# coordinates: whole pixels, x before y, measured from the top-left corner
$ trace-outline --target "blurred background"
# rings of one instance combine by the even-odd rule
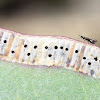
[[[95,39],[98,41],[96,45],[100,47],[100,0],[0,0],[0,27],[12,30],[23,33],[27,34],[40,35],[58,35],[70,37],[82,41],[79,36],[80,35],[85,36],[90,38]]]

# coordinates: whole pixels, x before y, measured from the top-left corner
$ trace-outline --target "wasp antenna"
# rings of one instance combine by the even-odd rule
[[[82,38],[81,37],[81,35],[77,35],[79,36],[78,39]]]

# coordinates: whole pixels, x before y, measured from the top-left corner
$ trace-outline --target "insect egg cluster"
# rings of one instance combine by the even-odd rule
[[[39,65],[52,66],[63,67],[67,69],[72,69],[72,70],[96,77],[100,78],[100,48],[97,47],[92,45],[83,43],[75,40],[70,39],[66,37],[56,36],[35,36],[25,35],[18,33],[6,30],[0,29],[3,31],[1,32],[0,33],[0,59],[7,61],[30,65]]]

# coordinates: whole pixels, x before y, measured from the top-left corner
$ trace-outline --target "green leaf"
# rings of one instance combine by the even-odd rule
[[[61,68],[38,68],[22,66],[11,63],[0,62],[0,100],[100,100],[100,80],[98,79],[97,79],[83,75],[81,75],[77,73],[70,70],[65,69]]]

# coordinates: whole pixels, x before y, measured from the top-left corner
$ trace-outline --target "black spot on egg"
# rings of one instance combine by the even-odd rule
[[[60,48],[61,49],[63,49],[62,45]]]
[[[86,58],[87,57],[83,57],[84,61]]]
[[[91,70],[90,71],[91,76],[95,73],[93,69]]]
[[[70,49],[66,48],[64,49],[67,51]]]
[[[93,59],[96,61],[99,59],[96,57]]]
[[[15,51],[11,51],[11,53],[15,53]]]
[[[88,65],[91,65],[91,62],[88,62]]]
[[[4,40],[4,43],[7,43],[7,40]]]
[[[35,45],[34,48],[35,49],[38,47]]]
[[[24,47],[26,48],[27,46],[25,43]]]
[[[35,60],[33,60],[32,63],[35,63]]]
[[[48,46],[45,46],[45,49],[48,49]]]
[[[48,57],[52,57],[51,53],[50,55],[49,53]]]
[[[22,59],[22,62],[24,62],[24,59]]]
[[[27,56],[30,56],[30,53],[27,53]]]
[[[58,46],[53,47],[56,49],[58,49]]]
[[[80,51],[76,50],[75,49],[75,53],[78,53]]]

